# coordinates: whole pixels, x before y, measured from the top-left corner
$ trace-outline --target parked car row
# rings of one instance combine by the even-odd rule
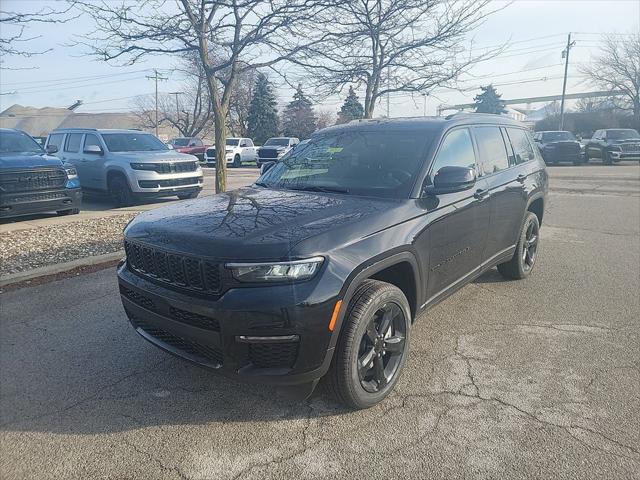
[[[534,139],[546,163],[553,165],[566,162],[576,165],[588,163],[592,159],[600,160],[603,164],[610,165],[621,160],[640,160],[640,135],[635,129],[602,129],[595,132],[591,139],[583,140],[582,144],[570,131],[539,131],[534,134]]]

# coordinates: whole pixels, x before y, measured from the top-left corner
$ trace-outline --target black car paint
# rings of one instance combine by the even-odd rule
[[[636,138],[622,139],[608,138],[607,133],[609,130],[601,130],[605,136],[604,138],[595,138],[589,139],[585,146],[585,153],[589,159],[598,159],[604,162],[617,162],[623,160],[640,160],[640,135]],[[622,146],[626,144],[635,146],[634,151],[623,151]],[[612,155],[612,152],[616,152],[616,155]],[[620,130],[618,129],[609,129],[612,130]]]
[[[571,140],[546,140],[544,137],[545,131],[539,132],[541,136],[536,142],[545,162],[553,164],[565,162],[576,164],[581,162],[581,147],[580,143],[577,139]]]
[[[43,149],[41,153],[24,155],[0,155],[0,218],[5,218],[40,213],[73,209],[79,208],[82,200],[81,188],[68,188],[64,186],[57,188],[14,188],[10,189],[6,182],[8,176],[15,174],[17,175],[38,174],[49,172],[64,172],[65,165],[59,158],[47,155]],[[50,199],[43,198],[51,194],[58,194],[60,198]],[[0,129],[0,135],[4,132],[17,132],[12,129]]]
[[[249,187],[140,214],[125,230],[126,239],[169,251],[192,255],[222,263],[229,261],[277,261],[322,256],[325,260],[318,274],[306,281],[279,285],[231,285],[213,298],[167,288],[156,282],[136,275],[123,263],[118,270],[120,287],[148,297],[164,312],[171,306],[218,319],[222,328],[216,335],[152,313],[123,295],[122,299],[128,314],[147,318],[192,341],[206,338],[222,350],[224,360],[217,370],[227,375],[261,382],[291,384],[315,381],[328,369],[350,298],[360,281],[394,269],[401,269],[405,292],[415,317],[488,269],[512,257],[526,209],[534,209],[542,221],[543,202],[548,186],[547,175],[540,157],[497,173],[479,178],[472,189],[441,195],[424,194],[424,181],[442,138],[452,129],[482,124],[521,128],[520,124],[501,117],[473,115],[444,120],[374,121],[330,128],[422,128],[437,130],[438,139],[429,148],[409,199],[383,199],[335,193],[317,193]],[[298,359],[291,368],[275,369],[253,368],[247,361],[247,344],[237,341],[240,335],[269,336],[299,335]],[[343,300],[334,331],[327,328],[337,300]],[[182,352],[145,336],[149,340],[172,353],[185,357]]]

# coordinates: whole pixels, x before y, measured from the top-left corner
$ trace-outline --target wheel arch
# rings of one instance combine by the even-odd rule
[[[538,195],[531,198],[528,203],[527,207],[527,211],[534,213],[537,216],[539,224],[542,225],[544,213],[544,199],[543,195]]]
[[[108,191],[109,185],[113,178],[122,177],[127,183],[131,187],[130,179],[126,172],[118,167],[111,167],[107,169],[105,180],[106,178],[106,186]]]

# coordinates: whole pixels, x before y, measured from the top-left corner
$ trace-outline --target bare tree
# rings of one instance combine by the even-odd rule
[[[322,94],[329,95],[339,93],[348,85],[365,86],[364,113],[365,118],[372,118],[376,104],[384,95],[402,92],[427,92],[437,86],[447,85],[459,77],[470,65],[495,54],[498,49],[473,56],[465,53],[463,42],[467,33],[482,22],[490,12],[484,12],[489,0],[359,0],[353,1],[335,2],[333,8],[324,10],[317,19],[318,25],[323,25],[332,32],[330,37],[309,51],[304,61],[300,62],[315,77],[315,86]]]
[[[239,77],[249,71],[257,68],[272,67],[291,58],[322,38],[308,39],[297,31],[304,28],[304,22],[313,16],[318,4],[317,0],[272,0],[268,2],[257,0],[178,0],[174,3],[163,0],[141,0],[137,2],[103,2],[98,4],[87,0],[73,1],[95,19],[95,32],[86,37],[76,39],[77,43],[89,48],[92,53],[106,61],[120,61],[131,65],[146,56],[156,54],[196,54],[204,73],[211,100],[215,126],[215,143],[219,146],[226,143],[226,126],[231,100],[236,90]],[[226,167],[224,148],[217,148],[216,192],[226,190]]]
[[[54,9],[50,7],[46,7],[34,12],[17,12],[0,9],[0,29],[2,33],[0,36],[0,65],[5,63],[6,57],[13,56],[30,57],[43,54],[49,52],[51,48],[43,50],[34,50],[28,46],[30,42],[41,37],[40,35],[33,36],[28,34],[28,27],[36,23],[63,23],[77,17],[70,15],[73,5],[67,5],[62,9]],[[3,65],[4,70],[11,68]]]
[[[234,136],[247,137],[249,109],[252,97],[253,87],[257,73],[257,70],[248,70],[238,77],[237,86],[231,98],[229,106],[228,125],[229,129]]]
[[[603,37],[604,42],[599,54],[593,57],[590,64],[581,66],[581,72],[589,77],[592,83],[605,90],[623,92],[625,101],[620,107],[632,111],[636,128],[640,128],[640,34],[626,35],[612,35]]]
[[[333,111],[321,109],[316,112],[316,128],[319,130],[336,124],[336,115]]]

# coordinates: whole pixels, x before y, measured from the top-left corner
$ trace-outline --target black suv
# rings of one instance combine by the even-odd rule
[[[64,163],[58,158],[46,155],[41,146],[31,137],[23,131],[3,128],[0,132],[0,218],[51,211],[56,211],[59,215],[78,214],[82,196],[76,169],[72,166]]]
[[[506,278],[524,279],[535,265],[548,181],[545,166],[527,130],[521,124],[499,116],[461,113],[454,117],[357,121],[323,130],[270,167],[251,187],[141,213],[125,229],[126,260],[118,268],[120,293],[127,315],[138,333],[153,344],[184,358],[243,380],[293,386],[297,395],[308,395],[326,373],[338,399],[353,407],[366,408],[382,400],[395,385],[408,355],[412,323],[420,314],[495,265]]]
[[[570,162],[576,165],[583,163],[580,143],[572,133],[568,131],[539,131],[534,134],[533,138],[539,148],[545,162],[554,165],[563,162]]]
[[[592,159],[599,159],[604,164],[610,165],[621,160],[640,160],[640,135],[635,129],[604,129],[602,130],[597,130],[586,144],[585,151],[586,162]]]

